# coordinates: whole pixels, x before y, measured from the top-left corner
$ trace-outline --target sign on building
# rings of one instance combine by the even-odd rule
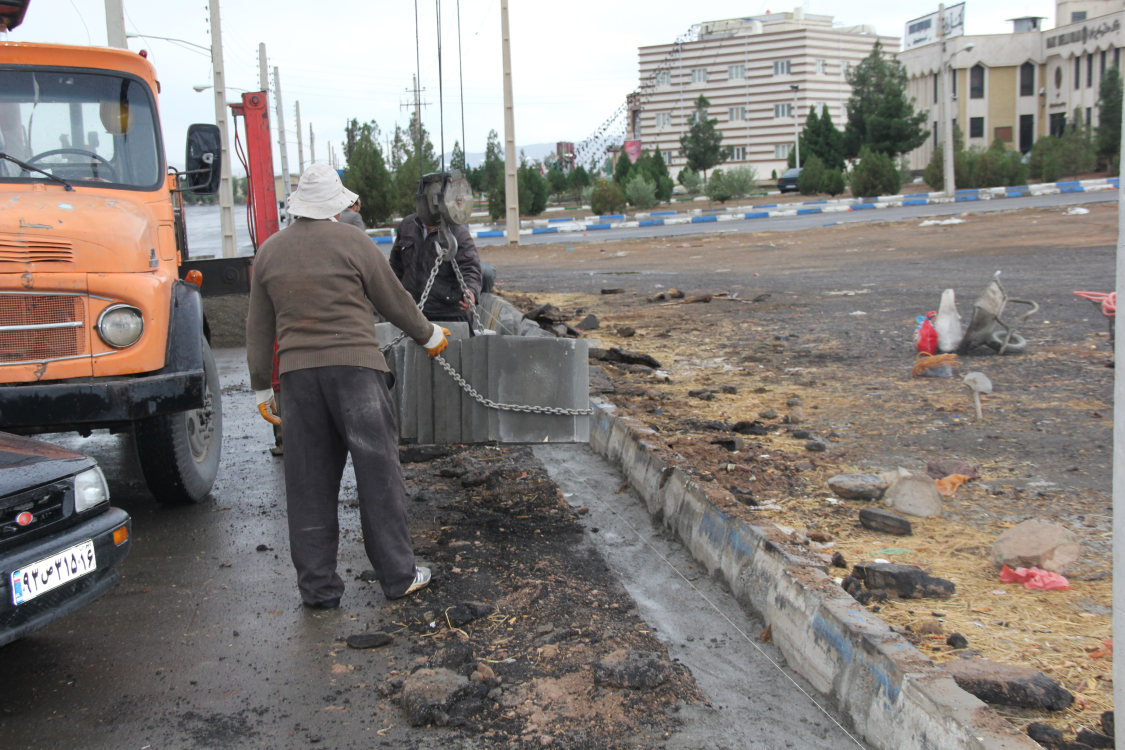
[[[903,51],[939,41],[941,37],[939,30],[939,13],[935,12],[911,21],[906,24],[903,39]],[[945,9],[945,37],[951,37],[960,36],[964,34],[965,3],[961,3]]]

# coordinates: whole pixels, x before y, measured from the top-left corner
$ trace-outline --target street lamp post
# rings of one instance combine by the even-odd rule
[[[800,153],[799,134],[798,97],[799,85],[793,83],[790,87],[793,92],[793,113],[795,138],[796,160],[795,164],[798,169],[801,165]]]
[[[939,30],[941,41],[940,77],[941,81],[941,114],[944,140],[943,155],[944,193],[947,198],[954,198],[956,189],[955,180],[954,151],[955,147],[953,125],[953,109],[956,103],[953,91],[952,76],[956,74],[952,67],[953,58],[960,52],[972,50],[975,45],[971,43],[967,44],[961,49],[947,55],[947,44],[945,14],[945,7],[942,3],[939,7]]]

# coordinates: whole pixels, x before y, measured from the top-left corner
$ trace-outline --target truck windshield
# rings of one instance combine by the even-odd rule
[[[78,73],[67,71],[9,69],[0,71],[0,150],[28,164],[53,174],[73,184],[88,183],[148,190],[157,189],[161,183],[163,170],[151,95],[146,85],[134,78],[106,73]],[[24,169],[10,162],[0,161],[0,182],[44,181],[45,176]]]

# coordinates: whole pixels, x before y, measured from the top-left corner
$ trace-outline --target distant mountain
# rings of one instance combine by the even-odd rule
[[[531,144],[518,147],[525,153],[528,160],[543,159],[546,155],[555,153],[556,147],[556,143],[542,143],[538,144]],[[468,152],[466,155],[466,161],[469,166],[476,167],[482,164],[485,156],[484,152]],[[451,152],[447,152],[445,155],[446,164],[448,164],[451,157]],[[517,160],[519,152],[517,149]]]

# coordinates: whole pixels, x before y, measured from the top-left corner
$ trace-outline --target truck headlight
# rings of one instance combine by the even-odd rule
[[[109,307],[100,314],[97,324],[97,329],[100,337],[108,345],[117,348],[124,348],[135,344],[142,335],[144,327],[143,316],[136,307],[120,304]]]
[[[75,512],[82,512],[98,505],[109,501],[109,493],[104,476],[99,467],[95,467],[78,474],[74,477],[75,503]]]

